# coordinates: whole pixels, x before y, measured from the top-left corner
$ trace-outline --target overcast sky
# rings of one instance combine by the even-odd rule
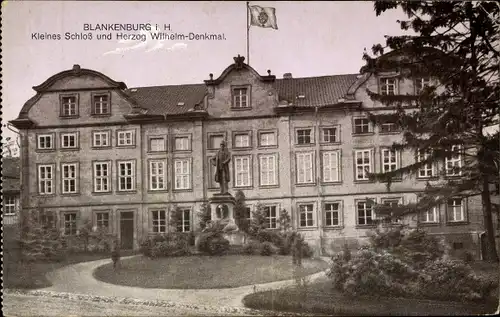
[[[31,87],[40,84],[54,74],[71,68],[73,64],[99,71],[118,81],[123,81],[130,87],[191,83],[202,83],[212,72],[216,78],[233,61],[233,57],[239,54],[246,57],[246,2],[143,2],[9,1],[2,4],[2,81],[3,122],[16,118],[23,104],[35,94]],[[260,1],[249,4],[276,8],[278,30],[255,27],[250,28],[250,65],[263,75],[269,69],[280,78],[285,72],[290,72],[296,77],[357,73],[363,64],[362,58],[363,48],[370,49],[373,44],[384,42],[384,35],[401,33],[396,20],[403,17],[399,11],[389,12],[376,18],[372,2],[285,2]],[[117,32],[112,32],[113,40],[97,40],[95,35],[108,32],[92,32],[93,40],[64,40],[65,33],[90,33],[84,30],[84,24],[96,25],[102,23],[149,23],[161,25],[170,24],[171,32],[185,33],[211,33],[224,34],[226,41],[181,41],[147,42],[132,50],[138,43],[119,43],[115,36]],[[33,38],[33,33],[61,34],[62,40],[38,40]]]

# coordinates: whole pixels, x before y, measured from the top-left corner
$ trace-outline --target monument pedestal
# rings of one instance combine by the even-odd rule
[[[239,229],[235,222],[234,211],[235,203],[235,199],[229,192],[224,194],[215,194],[209,199],[211,210],[211,217],[212,221],[217,221],[224,225],[223,234],[224,238],[230,242],[230,245],[242,245],[244,242],[244,233],[239,231]]]

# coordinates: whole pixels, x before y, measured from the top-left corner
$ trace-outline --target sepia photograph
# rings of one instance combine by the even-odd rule
[[[37,1],[10,0],[1,2],[1,81],[2,315],[9,316],[478,316],[500,314],[500,3],[496,1]]]

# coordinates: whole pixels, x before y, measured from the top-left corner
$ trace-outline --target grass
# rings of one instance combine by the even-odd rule
[[[476,304],[453,302],[444,302],[404,298],[384,298],[362,297],[352,298],[344,295],[333,289],[331,281],[325,278],[324,281],[312,283],[305,288],[296,286],[270,291],[259,292],[248,295],[243,299],[243,303],[250,308],[275,310],[302,313],[344,315],[464,315],[494,313],[496,309],[497,299],[490,300],[482,305]],[[499,264],[483,263],[479,262],[471,265],[478,274],[493,280],[498,280],[499,274]]]
[[[184,289],[196,289],[229,288],[290,279],[294,278],[294,268],[291,257],[285,256],[261,256],[228,255],[224,256],[196,256],[149,259],[145,257],[138,257],[121,261],[119,270],[114,270],[111,264],[101,266],[94,272],[94,276],[102,281],[114,284],[147,288]],[[318,259],[308,259],[303,261],[304,268],[299,274],[303,276],[322,271],[328,267],[327,263]]]
[[[3,282],[5,288],[18,289],[38,289],[52,286],[51,282],[46,278],[46,274],[51,271],[58,269],[67,265],[83,262],[92,261],[101,259],[110,258],[110,254],[97,254],[81,253],[69,254],[62,262],[36,262],[28,263],[17,260],[15,256],[4,253],[3,272]],[[123,251],[121,256],[131,255],[129,253]]]

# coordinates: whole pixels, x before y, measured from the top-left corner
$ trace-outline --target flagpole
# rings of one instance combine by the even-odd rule
[[[250,28],[249,17],[249,3],[247,0],[246,4],[247,24],[247,63],[249,66],[250,62],[249,43],[249,32]]]

